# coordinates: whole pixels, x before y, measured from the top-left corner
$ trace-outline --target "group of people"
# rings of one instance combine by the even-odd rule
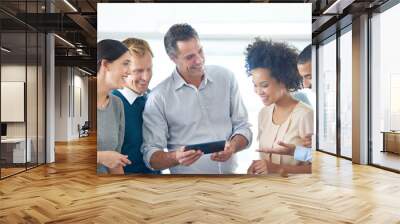
[[[138,173],[147,174],[159,174],[161,170],[169,169],[172,174],[233,174],[237,165],[236,153],[249,147],[252,142],[252,134],[246,108],[241,97],[238,84],[233,73],[227,69],[217,65],[205,65],[205,58],[200,39],[196,31],[189,24],[174,24],[164,36],[164,45],[167,54],[176,66],[171,75],[150,91],[148,87],[152,76],[152,60],[153,54],[149,45],[145,40],[130,37],[122,42],[109,39],[99,41],[97,48],[97,169],[97,173],[124,174]],[[254,160],[248,169],[248,174],[262,174],[283,172],[292,173],[311,173],[311,139],[313,132],[313,111],[299,90],[304,87],[308,87],[311,77],[311,50],[309,45],[299,56],[296,49],[284,43],[270,41],[256,38],[254,42],[248,45],[245,55],[246,73],[252,77],[255,92],[260,98],[265,106],[259,113],[258,126],[258,136],[260,159]],[[187,150],[185,146],[199,143],[219,141],[226,140],[224,150],[206,155],[198,149]]]

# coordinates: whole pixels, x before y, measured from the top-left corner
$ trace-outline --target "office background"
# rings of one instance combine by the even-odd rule
[[[400,69],[397,57],[399,35],[396,29],[400,13],[399,0],[290,0],[299,3],[312,3],[313,77],[317,94],[317,142],[323,143],[313,154],[313,173],[309,175],[295,175],[284,178],[272,175],[264,176],[195,176],[154,178],[145,176],[128,177],[124,176],[100,177],[95,173],[96,150],[96,135],[94,131],[87,137],[54,143],[56,130],[56,105],[60,105],[59,96],[55,98],[57,67],[64,67],[62,103],[70,102],[62,112],[62,117],[72,113],[73,99],[66,89],[74,83],[73,75],[95,75],[97,11],[96,3],[107,2],[165,2],[160,0],[0,0],[0,34],[13,33],[22,36],[22,52],[29,52],[30,40],[27,30],[31,26],[38,30],[38,35],[44,34],[44,41],[39,37],[38,55],[45,55],[43,77],[36,76],[36,66],[34,76],[30,75],[30,54],[20,54],[23,78],[13,78],[27,85],[45,77],[45,96],[41,97],[42,81],[37,82],[38,104],[45,102],[45,121],[41,120],[41,111],[36,114],[38,126],[37,140],[41,134],[40,125],[45,125],[46,164],[33,169],[17,167],[23,173],[13,172],[4,176],[4,169],[0,169],[0,222],[11,223],[42,222],[68,222],[75,223],[88,222],[186,223],[190,222],[215,223],[289,222],[360,223],[399,223],[400,194],[399,163],[399,133],[389,129],[397,129],[398,87],[397,75]],[[95,117],[96,105],[90,105],[97,100],[90,90],[95,88],[94,76],[88,79],[88,119]],[[8,51],[17,52],[19,47],[14,48],[12,42],[19,39],[13,36],[7,44],[1,43],[0,66],[6,66],[3,60],[8,60]],[[25,116],[25,112],[32,111],[24,103],[24,122],[11,122],[30,128],[31,115]],[[234,0],[238,2],[277,3],[281,0],[258,0],[250,1]],[[352,150],[346,152],[344,146],[350,142]],[[351,135],[343,135],[344,129],[351,130]],[[33,136],[22,137],[24,142]],[[24,101],[29,100],[24,91]],[[5,149],[0,145],[0,155]],[[36,10],[29,10],[30,4]]]
[[[0,15],[3,22],[0,33],[1,51],[0,61],[1,71],[0,75],[1,87],[1,114],[2,136],[0,148],[0,176],[2,177],[29,169],[45,163],[45,68],[45,38],[44,34],[34,27],[21,23],[15,22],[9,25],[11,19],[8,14],[2,11]],[[39,9],[30,5],[22,4],[18,7],[25,8],[28,13],[38,13]]]
[[[400,47],[396,42],[400,36],[393,28],[400,19],[400,5],[389,1],[374,9],[369,10],[367,15],[356,17],[350,14],[340,17],[337,24],[325,27],[325,30],[317,35],[313,35],[313,50],[315,74],[317,85],[317,150],[347,159],[357,163],[367,164],[394,171],[400,171],[399,145],[400,141],[400,102],[397,97],[400,93],[400,68],[396,60]]]
[[[96,82],[91,64],[89,54],[96,51],[89,47],[83,35],[79,34],[80,27],[71,25],[59,26],[44,16],[49,16],[55,21],[72,21],[62,17],[59,13],[69,7],[61,1],[48,1],[42,0],[17,1],[5,0],[0,2],[0,36],[1,54],[0,58],[1,104],[1,134],[2,138],[0,148],[0,179],[25,171],[43,164],[55,162],[55,142],[75,140],[79,138],[79,128],[86,122],[91,123],[91,130],[95,131],[96,123],[88,121],[96,119],[95,105],[96,97]],[[73,36],[75,41],[68,41],[65,36]],[[69,31],[61,35],[60,30]]]

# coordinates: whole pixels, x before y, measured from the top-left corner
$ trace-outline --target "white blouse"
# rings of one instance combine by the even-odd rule
[[[313,111],[310,107],[300,101],[295,107],[285,122],[279,125],[275,124],[272,119],[272,115],[274,110],[275,104],[265,107],[259,112],[258,129],[258,139],[260,148],[269,148],[280,147],[277,142],[282,141],[288,144],[301,145],[301,139],[309,134],[313,134]],[[288,165],[299,165],[303,162],[296,161],[293,156],[268,153],[269,154],[261,152],[259,156],[263,159],[268,159],[277,164]]]

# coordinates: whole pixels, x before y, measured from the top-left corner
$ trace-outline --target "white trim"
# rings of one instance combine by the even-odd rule
[[[69,2],[67,1],[69,0],[64,0],[64,3],[68,5],[73,11],[78,12],[78,10]]]
[[[74,45],[65,39],[60,36],[56,34],[53,35],[68,45],[74,48],[75,48],[75,45]]]

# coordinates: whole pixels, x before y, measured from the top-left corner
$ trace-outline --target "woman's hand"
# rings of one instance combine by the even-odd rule
[[[268,172],[267,164],[267,160],[263,159],[259,160],[254,160],[248,169],[247,173],[250,174],[267,174]]]
[[[258,152],[270,153],[284,155],[293,155],[295,150],[296,146],[292,144],[287,144],[281,141],[278,142],[279,147],[269,148],[263,148],[255,150]]]
[[[311,148],[312,146],[312,138],[313,134],[308,134],[303,138],[302,139],[302,145],[307,148]]]
[[[124,167],[127,165],[131,164],[131,161],[129,160],[127,155],[123,155],[115,151],[101,151],[97,152],[97,163],[101,164],[105,166],[110,169],[113,169],[119,167]]]
[[[278,143],[279,147],[269,148],[262,148],[255,151],[267,153],[271,153],[283,155],[289,155],[293,156],[296,148],[296,145],[292,144],[288,144],[282,141],[279,141]],[[307,135],[301,139],[301,145],[307,148],[311,148],[312,142],[312,134]]]
[[[263,174],[276,173],[281,172],[281,166],[277,164],[272,163],[271,161],[264,159],[260,159],[262,160],[253,160],[253,162],[248,169],[247,173],[250,174]]]

